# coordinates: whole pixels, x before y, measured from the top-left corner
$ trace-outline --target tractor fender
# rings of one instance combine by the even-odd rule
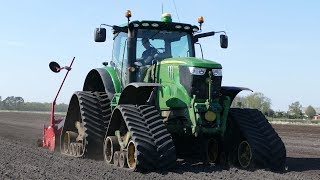
[[[153,90],[158,87],[161,87],[161,84],[157,83],[131,83],[127,85],[121,94],[118,105],[119,104],[128,104],[141,105],[146,104]]]
[[[225,96],[229,96],[231,101],[232,102],[239,92],[244,91],[242,90],[247,90],[253,92],[251,89],[244,87],[240,87],[226,86],[222,86],[221,89],[221,94]]]
[[[115,71],[112,67],[107,67],[103,68],[99,68],[93,69],[87,74],[83,87],[83,91],[89,91],[106,92],[110,98],[112,98],[114,94],[120,92],[120,82],[118,77]]]

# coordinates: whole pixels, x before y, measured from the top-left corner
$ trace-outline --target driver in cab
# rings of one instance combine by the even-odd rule
[[[154,58],[155,54],[157,54],[157,49],[153,47],[150,43],[148,38],[142,38],[142,44],[143,46],[146,50],[142,53],[142,57],[141,58],[143,59],[144,63],[144,65],[152,65],[152,61]]]

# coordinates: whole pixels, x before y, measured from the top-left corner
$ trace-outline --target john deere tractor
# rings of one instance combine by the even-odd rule
[[[61,133],[61,152],[69,156],[78,157],[101,157],[109,164],[133,170],[149,170],[170,168],[175,166],[177,158],[193,159],[208,163],[219,163],[228,162],[243,168],[265,168],[273,170],[281,170],[285,167],[286,152],[284,144],[278,135],[261,112],[255,109],[242,109],[230,107],[233,100],[241,90],[251,90],[246,88],[227,86],[221,86],[222,78],[222,65],[214,61],[196,57],[195,47],[199,39],[220,34],[220,48],[228,48],[228,37],[224,31],[214,32],[201,32],[203,17],[198,18],[199,26],[182,23],[172,22],[170,14],[164,14],[160,21],[130,21],[131,14],[129,10],[126,14],[128,22],[120,26],[103,24],[95,30],[95,42],[102,42],[106,41],[106,29],[102,26],[108,26],[112,29],[114,42],[111,61],[103,63],[104,67],[93,69],[87,74],[82,91],[75,92],[71,98],[63,129]]]

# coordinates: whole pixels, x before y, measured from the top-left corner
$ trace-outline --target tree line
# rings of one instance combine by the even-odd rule
[[[246,96],[237,96],[232,103],[231,107],[246,108],[251,108],[260,110],[263,114],[270,117],[279,118],[302,119],[307,118],[312,119],[316,114],[315,109],[310,105],[306,108],[304,112],[303,111],[302,106],[299,101],[294,102],[288,106],[288,111],[279,111],[275,112],[271,107],[271,99],[267,97],[261,92],[257,92]],[[23,98],[21,97],[10,96],[2,100],[2,98],[0,95],[0,110],[5,110],[28,111],[50,111],[52,103],[29,102],[25,102]],[[58,112],[67,112],[68,106],[67,104],[62,103],[55,106],[55,110]]]
[[[296,101],[289,105],[287,111],[279,111],[275,112],[271,107],[271,99],[267,97],[262,93],[261,92],[257,92],[246,96],[237,96],[234,100],[232,104],[232,107],[245,108],[249,108],[258,109],[266,116],[277,118],[301,119],[307,118],[312,119],[316,114],[315,108],[310,105],[306,108],[304,112],[303,111],[301,103],[298,101]]]
[[[50,103],[30,102],[25,102],[23,98],[21,97],[9,96],[2,100],[2,98],[0,95],[0,110],[4,110],[21,111],[51,111],[51,108],[52,104]],[[68,108],[68,105],[63,103],[59,104],[58,103],[55,107],[55,111],[60,112],[66,112]]]

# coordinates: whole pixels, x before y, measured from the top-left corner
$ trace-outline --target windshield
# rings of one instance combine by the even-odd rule
[[[145,59],[156,54],[158,54],[161,59],[169,58],[174,57],[188,57],[192,56],[192,44],[190,34],[183,32],[173,31],[159,30],[139,29],[137,35],[137,44],[136,59]]]

